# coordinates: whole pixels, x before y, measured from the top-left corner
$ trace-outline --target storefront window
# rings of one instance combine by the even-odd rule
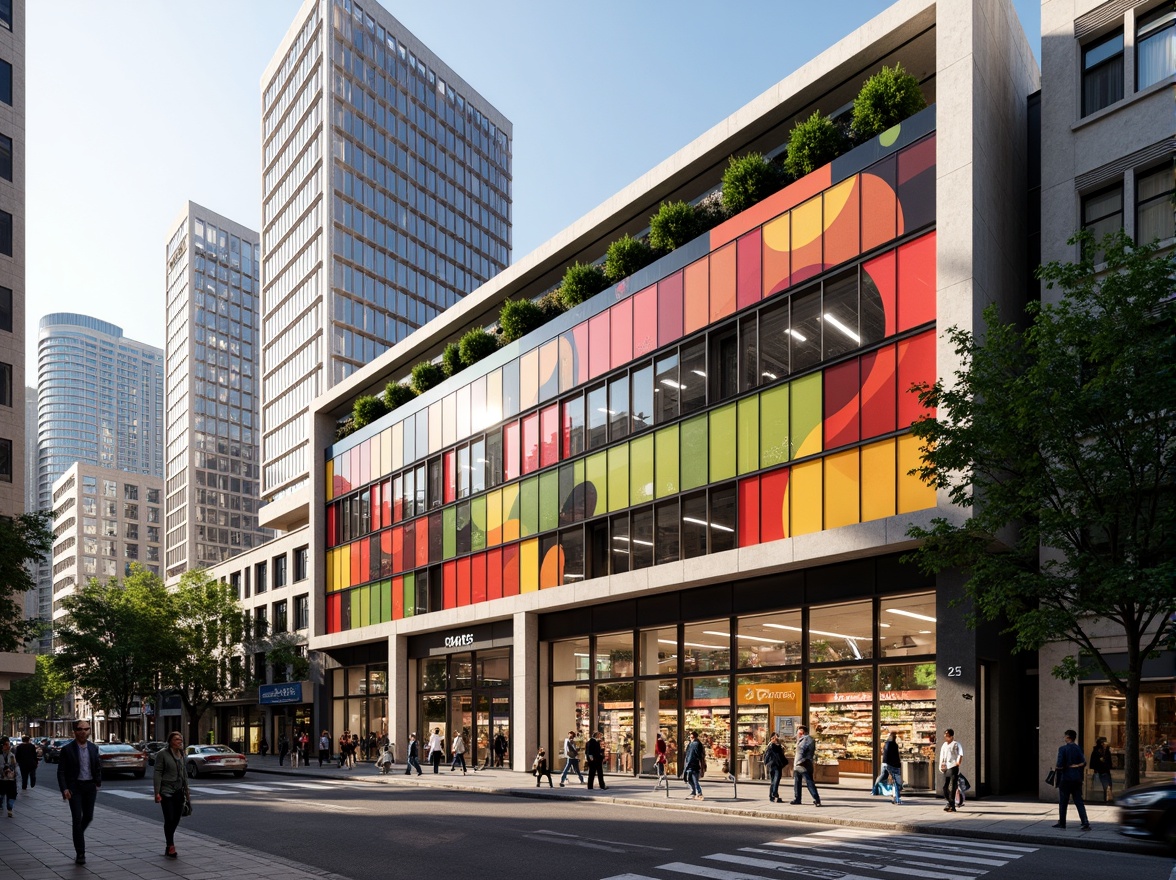
[[[935,785],[936,737],[936,671],[934,662],[896,666],[880,666],[878,672],[878,692],[879,714],[878,745],[880,754],[881,743],[891,731],[896,733],[903,764],[903,776],[905,784],[915,789],[930,789]]]
[[[444,695],[424,696],[421,701],[421,732],[422,748],[428,741],[434,730],[439,728],[442,736],[448,740],[448,727],[446,721],[446,699]],[[422,762],[426,756],[422,754]]]
[[[634,671],[632,632],[596,636],[595,665],[595,679],[631,678]]]
[[[556,642],[553,647],[552,679],[558,681],[588,680],[590,676],[590,663],[589,642],[587,638]]]
[[[604,754],[604,770],[608,773],[632,773],[633,761],[633,750],[634,690],[631,682],[596,685],[596,728],[601,734],[601,744]]]
[[[874,749],[874,701],[873,670],[870,666],[853,668],[816,670],[809,673],[809,713],[811,732],[817,743],[818,763],[838,763],[841,773],[871,774]]]
[[[678,660],[677,647],[678,643],[676,626],[663,628],[642,630],[638,635],[639,640],[642,675],[663,675],[678,672]]]
[[[480,688],[488,688],[505,687],[510,685],[510,661],[509,650],[504,649],[499,651],[478,652],[477,657],[477,683]]]
[[[773,731],[779,733],[785,745],[795,734],[795,728],[801,721],[803,711],[802,690],[799,672],[784,672],[771,674],[738,676],[736,690],[736,718],[739,762],[733,770],[740,779],[760,780],[767,778],[763,766],[763,752]]]
[[[802,661],[802,639],[801,612],[797,610],[740,618],[738,622],[737,639],[738,665],[740,669],[788,665],[799,665]]]
[[[730,680],[726,676],[719,678],[693,678],[683,680],[684,737],[688,737],[692,731],[697,731],[706,750],[707,772],[715,777],[722,777],[721,765],[729,758],[731,736],[730,725]]]
[[[840,605],[812,607],[809,617],[809,661],[815,663],[846,660],[850,661],[869,659],[873,656],[872,617],[871,603],[867,601]]]
[[[935,654],[937,625],[934,593],[925,593],[920,595],[882,599],[879,614],[879,638],[881,657],[894,657]]]
[[[421,677],[420,688],[422,692],[445,690],[447,678],[447,661],[445,657],[440,658],[427,658],[420,662]]]
[[[730,669],[730,625],[728,619],[687,625],[684,629],[682,660],[682,670],[688,673]]]
[[[1176,768],[1176,762],[1162,760],[1165,746],[1169,752],[1176,748],[1176,681],[1142,682],[1139,699],[1139,739],[1141,776],[1145,778],[1171,778]],[[1088,756],[1099,737],[1105,737],[1111,753],[1113,790],[1118,791],[1122,787],[1126,740],[1126,700],[1120,692],[1108,685],[1084,685],[1082,689],[1082,726],[1080,742]],[[1060,736],[1055,731],[1054,735],[1060,742]]]
[[[464,689],[472,687],[472,677],[473,679],[472,659],[469,653],[451,655],[449,659],[450,687]]]
[[[677,761],[679,736],[678,717],[679,690],[677,679],[642,680],[637,686],[640,708],[639,741],[635,750],[640,756],[639,772],[647,775],[656,773],[654,765],[655,756],[654,749],[657,734],[660,730],[667,745],[667,763],[666,774],[676,776],[678,772]]]
[[[589,735],[591,719],[589,713],[589,689],[585,686],[564,686],[552,688],[552,714],[553,722],[554,758],[553,769],[562,770],[565,763],[561,745],[568,731],[575,731],[577,735],[577,743],[582,755],[583,743]],[[580,766],[583,770],[583,760]]]

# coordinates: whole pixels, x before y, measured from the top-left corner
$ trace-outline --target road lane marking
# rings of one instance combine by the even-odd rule
[[[205,794],[224,795],[234,794],[234,789],[222,788],[207,786],[191,786],[189,790]]]
[[[549,830],[538,830],[530,833],[531,834],[562,838],[568,840],[581,840],[597,843],[663,852],[671,852],[672,848],[633,843],[625,841],[618,841],[587,837],[568,833]]]
[[[905,874],[935,880],[975,880],[978,876],[988,873],[982,869],[952,869],[965,871],[968,873],[953,873],[946,871],[939,864],[902,860],[903,867],[888,866],[882,862],[859,861],[852,859],[813,855],[809,854],[820,850],[815,847],[800,847],[794,848],[805,852],[770,850],[744,846],[740,851],[758,854],[778,856],[805,861],[839,865],[851,868]],[[916,868],[927,868],[931,871],[921,871]]]
[[[139,791],[112,789],[109,793],[119,797],[131,799],[136,799],[153,798],[153,796]]]
[[[773,880],[762,874],[754,874],[741,871],[737,872],[677,862],[657,866],[659,870],[669,871],[717,880]],[[840,871],[817,868],[797,868],[789,869],[789,873],[798,874],[824,880],[877,880],[861,875],[845,873]]]

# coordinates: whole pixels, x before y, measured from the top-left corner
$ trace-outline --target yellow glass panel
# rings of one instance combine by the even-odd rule
[[[505,542],[519,539],[520,534],[520,514],[518,506],[519,484],[515,483],[502,487],[502,541]]]
[[[859,454],[856,448],[825,457],[824,490],[825,518],[825,528],[833,528],[858,523],[860,519],[859,498]]]
[[[678,493],[680,489],[679,468],[679,427],[675,425],[655,432],[655,494],[659,498]]]
[[[797,250],[815,241],[822,234],[822,204],[821,197],[817,196],[793,209],[791,224],[791,250]]]
[[[759,470],[759,400],[757,394],[738,402],[737,412],[737,465],[739,474],[747,474]]]
[[[539,542],[537,538],[520,542],[520,592],[525,593],[539,590]]]
[[[896,515],[896,445],[894,439],[890,439],[862,447],[861,452],[861,518],[864,522]]]
[[[340,580],[340,586],[349,586],[352,584],[351,577],[351,558],[350,545],[340,548],[341,561]]]
[[[539,349],[533,349],[520,357],[519,365],[520,387],[520,410],[525,410],[530,407],[534,406],[538,403],[539,383]]]
[[[647,435],[630,442],[629,459],[629,504],[636,505],[653,499],[654,470],[653,465],[653,436]]]
[[[923,442],[910,433],[897,437],[898,467],[897,492],[897,513],[901,514],[936,507],[936,492],[934,488],[922,482],[917,476],[909,475],[908,471],[921,466],[922,458],[920,447]]]
[[[590,484],[593,490],[587,497],[585,516],[590,517],[608,512],[608,501],[607,483],[608,475],[607,456],[606,452],[599,452],[588,457],[585,461],[585,481]]]
[[[621,444],[607,450],[608,456],[608,487],[607,492],[610,512],[621,510],[629,507],[629,449],[627,444]]]
[[[329,501],[333,498],[334,459],[328,459],[325,464],[325,499]]]
[[[326,585],[326,591],[331,592],[334,587],[334,573],[333,566],[335,550],[326,550],[326,557],[325,573]]]
[[[823,526],[822,493],[822,460],[816,460],[793,466],[791,470],[789,493],[791,499],[790,522],[792,536],[821,531]]]
[[[393,463],[392,450],[392,429],[388,428],[383,431],[380,436],[381,456],[381,469],[378,476],[383,477],[391,474],[395,467]]]
[[[486,518],[487,526],[487,537],[486,542],[488,547],[498,546],[503,541],[502,490],[496,490],[487,494],[486,498],[487,510]]]

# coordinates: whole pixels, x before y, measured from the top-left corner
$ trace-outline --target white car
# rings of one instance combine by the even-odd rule
[[[247,768],[247,760],[245,756],[220,743],[211,745],[192,745],[187,747],[185,754],[185,765],[189,778],[197,778],[201,776],[216,773],[230,773],[239,779],[245,775]]]

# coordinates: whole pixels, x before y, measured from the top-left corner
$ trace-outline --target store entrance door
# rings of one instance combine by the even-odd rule
[[[504,691],[482,691],[478,698],[477,729],[478,760],[485,766],[493,766],[495,759],[493,752],[493,744],[497,735],[501,734],[507,740],[507,752],[504,759],[504,767],[510,767],[510,732],[509,693]]]

